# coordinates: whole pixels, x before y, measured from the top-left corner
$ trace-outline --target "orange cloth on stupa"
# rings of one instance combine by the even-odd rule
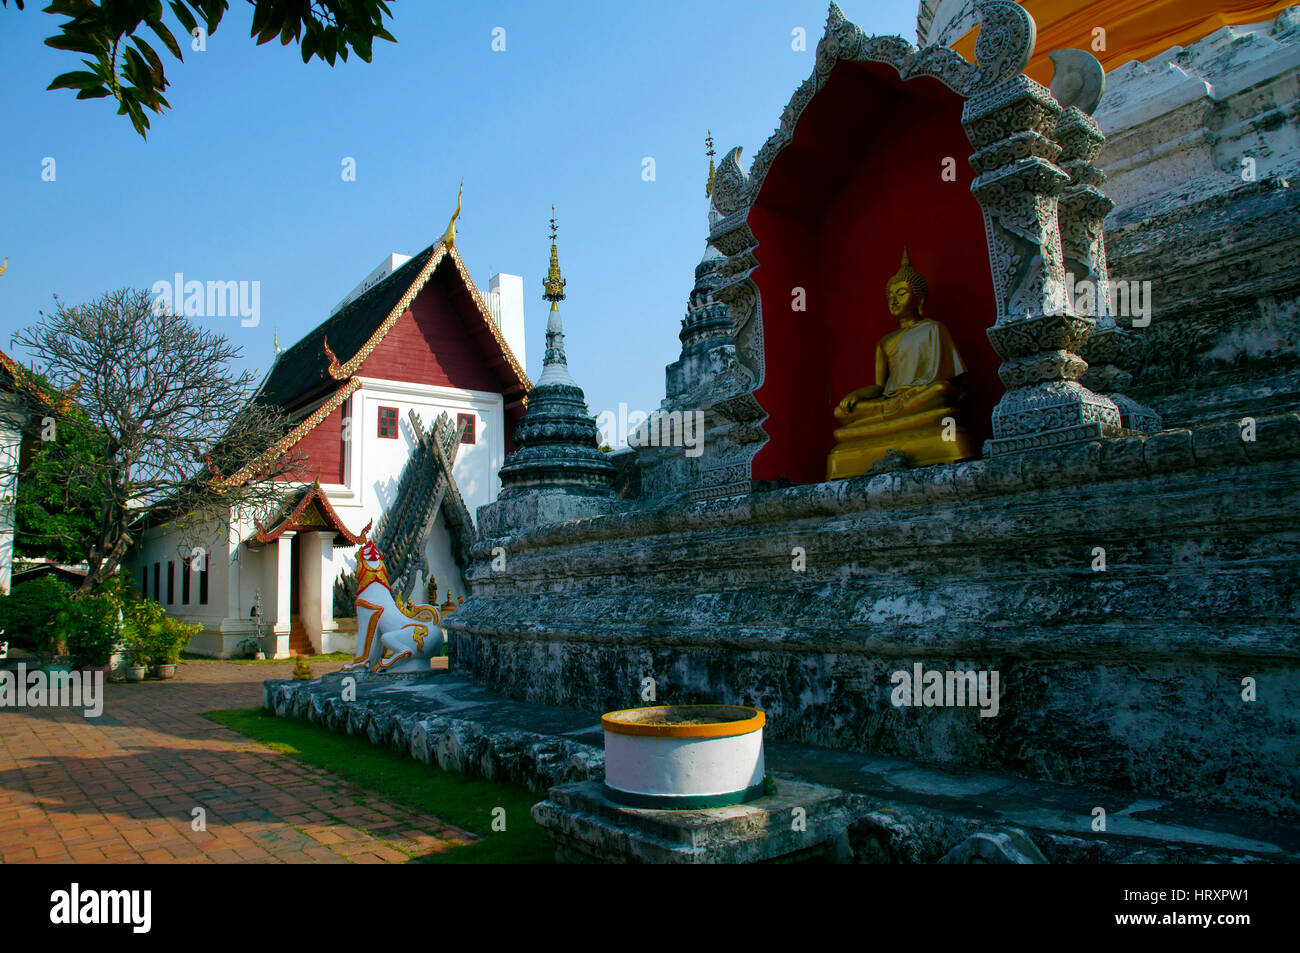
[[[1297,0],[1101,0],[1019,0],[1038,25],[1035,52],[1025,72],[1035,80],[1047,86],[1054,71],[1048,53],[1060,49],[1080,49],[1092,52],[1107,72],[1131,60],[1144,61],[1176,46],[1187,46],[1225,26],[1263,23],[1271,20]],[[978,25],[951,45],[953,49],[972,62]],[[1105,50],[1094,49],[1094,28],[1105,29]]]

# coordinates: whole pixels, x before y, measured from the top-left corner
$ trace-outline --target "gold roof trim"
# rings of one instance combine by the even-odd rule
[[[446,253],[449,247],[439,241],[439,245],[394,307],[361,349],[347,361],[341,364],[331,355],[331,362],[328,371],[331,376],[338,380],[348,379],[355,375],[363,362],[378,345],[412,303]]]
[[[456,247],[452,246],[450,256],[467,288],[485,325],[501,348],[511,370],[519,380],[525,393],[531,391],[532,385],[525,371],[514,354],[505,338],[493,319],[480,293],[472,279]]]
[[[328,373],[337,380],[350,379],[357,373],[364,362],[413,302],[444,258],[450,257],[467,289],[484,324],[503,351],[508,365],[521,384],[525,392],[531,390],[531,384],[526,373],[493,320],[455,245],[449,246],[441,242],[417,275],[410,286],[363,347],[347,361],[341,363],[327,350],[331,360]]]
[[[317,426],[346,400],[361,387],[361,378],[352,378],[337,390],[314,411],[282,437],[264,454],[256,461],[229,477],[213,480],[218,485],[229,485],[241,483],[252,478],[264,465],[263,461],[273,460],[285,453]]]

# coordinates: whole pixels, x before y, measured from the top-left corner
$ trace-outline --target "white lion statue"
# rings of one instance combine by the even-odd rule
[[[366,541],[357,552],[357,584],[355,604],[357,616],[357,646],[354,660],[343,667],[343,671],[367,670],[373,673],[396,673],[429,672],[431,658],[440,653],[446,639],[439,625],[441,615],[436,607],[428,605],[405,605],[399,595],[395,597],[387,578],[382,556],[372,542]],[[383,656],[386,649],[392,654],[386,660]]]

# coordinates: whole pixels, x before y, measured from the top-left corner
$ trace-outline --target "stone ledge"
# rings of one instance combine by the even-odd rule
[[[597,717],[558,709],[546,711],[491,695],[466,682],[444,673],[414,676],[394,682],[384,678],[358,679],[356,701],[342,701],[342,672],[307,681],[269,680],[263,683],[264,706],[280,717],[300,717],[337,732],[363,737],[376,746],[387,747],[429,765],[495,780],[519,783],[538,793],[558,784],[594,778],[604,780],[603,750],[589,742],[593,738],[603,744]],[[518,723],[547,730],[519,730]]]
[[[794,625],[766,628],[715,621],[706,632],[691,624],[644,627],[630,632],[599,625],[583,625],[575,620],[566,624],[506,629],[494,619],[474,624],[449,620],[447,628],[457,634],[491,637],[494,641],[547,644],[561,642],[638,649],[651,640],[656,647],[724,649],[739,652],[780,650],[794,654],[832,653],[869,656],[880,660],[943,659],[999,658],[1007,662],[1045,660],[1061,663],[1111,661],[1219,661],[1243,664],[1295,665],[1300,659],[1300,630],[1274,631],[1261,637],[1255,624],[1241,624],[1231,628],[1215,622],[1200,626],[1183,622],[1183,628],[1143,624],[1059,626],[1029,633],[992,630],[935,641],[930,630],[922,626],[910,633],[891,632],[875,635],[841,629],[823,629]]]
[[[699,502],[687,507],[670,503],[532,527],[504,536],[485,536],[471,548],[472,560],[490,560],[492,548],[506,543],[531,548],[573,544],[579,541],[692,532],[738,523],[765,524],[915,506],[930,506],[955,500],[970,501],[1017,495],[1027,488],[1047,490],[1150,477],[1161,478],[1240,463],[1229,454],[1222,422],[1191,429],[1175,429],[1148,435],[1130,435],[1047,452],[1017,454],[950,465],[927,467]],[[1256,440],[1242,448],[1247,463],[1300,458],[1300,414],[1291,412],[1257,419]],[[1193,452],[1198,443],[1210,450],[1202,460]]]
[[[341,703],[341,673],[308,681],[270,680],[263,684],[266,706],[281,717],[300,717],[448,770],[523,784],[547,797],[533,809],[537,822],[574,838],[560,859],[691,863],[784,860],[852,860],[859,863],[982,862],[1027,862],[1035,859],[1022,837],[1053,863],[1286,862],[1300,861],[1300,827],[1277,819],[1206,813],[1202,807],[1102,788],[1040,782],[987,771],[781,743],[767,745],[778,795],[745,805],[695,812],[638,811],[610,803],[599,794],[605,765],[597,716],[551,706],[519,703],[485,691],[447,672],[392,681],[381,678],[357,680],[357,702]],[[1108,806],[1109,832],[1090,832],[1092,805]],[[807,833],[791,829],[793,807],[805,808]],[[771,838],[750,837],[750,829],[766,824]]]

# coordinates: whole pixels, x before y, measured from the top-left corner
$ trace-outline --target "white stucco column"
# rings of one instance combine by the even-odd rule
[[[241,610],[241,576],[244,560],[254,558],[252,552],[242,545],[232,517],[225,560],[226,602],[225,616],[220,627],[220,631],[233,633],[251,628],[247,613]],[[218,558],[218,554],[214,553],[212,559]]]
[[[227,602],[226,617],[233,622],[245,622],[240,604],[240,582],[242,563],[247,554],[239,552],[237,540],[227,556]]]
[[[17,490],[17,474],[22,438],[18,419],[9,413],[0,417],[0,585],[7,594],[11,588],[12,559],[14,536],[15,510]]]
[[[217,641],[208,647],[220,657],[229,657],[235,653],[240,642],[256,634],[256,625],[249,615],[250,606],[241,608],[241,578],[246,568],[251,572],[260,567],[260,559],[258,553],[243,546],[232,520],[226,553],[213,553],[211,560],[224,559],[226,598],[225,615],[213,636]],[[214,580],[222,580],[222,576],[210,565]],[[219,586],[214,588],[214,603],[219,597]]]
[[[290,658],[289,643],[290,639],[292,583],[291,561],[292,543],[295,533],[287,530],[276,540],[276,581],[274,615],[274,623],[269,640],[274,651],[267,651],[269,656],[275,658]]]
[[[327,645],[329,634],[336,630],[333,614],[333,585],[337,569],[334,559],[333,542],[336,532],[332,530],[305,533],[302,538],[300,574],[303,588],[301,611],[304,626],[315,652],[322,654],[333,650]]]

